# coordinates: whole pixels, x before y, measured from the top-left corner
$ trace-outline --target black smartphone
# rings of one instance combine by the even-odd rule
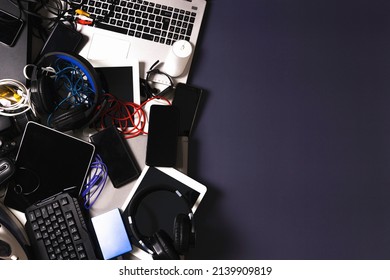
[[[12,47],[16,42],[18,37],[22,30],[24,25],[24,21],[20,18],[5,11],[0,9],[0,42],[8,46]]]
[[[177,107],[180,112],[179,136],[190,136],[195,122],[196,116],[200,102],[203,91],[202,89],[186,84],[182,83],[178,83],[176,86],[172,103],[172,105]]]
[[[79,44],[82,42],[83,36],[80,32],[73,28],[60,22],[58,22],[53,29],[41,50],[40,55],[43,55],[47,53],[56,51],[74,53],[72,52],[77,52]]]
[[[152,105],[150,108],[148,136],[146,154],[146,165],[161,167],[172,167],[176,164],[179,122],[179,112],[176,107],[167,105]]]
[[[100,155],[108,170],[108,175],[114,187],[119,188],[134,180],[139,176],[140,172],[129,146],[127,142],[115,126],[110,126],[90,136],[91,142],[95,145],[96,153]]]

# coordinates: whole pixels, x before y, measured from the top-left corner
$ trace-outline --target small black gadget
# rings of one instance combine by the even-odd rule
[[[195,227],[194,216],[188,201],[177,189],[169,185],[155,185],[140,190],[135,193],[129,204],[127,213],[130,229],[133,236],[143,249],[150,253],[154,259],[179,259],[179,256],[187,252],[189,248],[194,246],[195,242]],[[178,198],[184,201],[188,212],[186,213],[180,213],[175,217],[173,227],[173,240],[166,231],[160,229],[150,236],[143,235],[138,228],[136,221],[136,215],[139,207],[147,196],[160,191],[176,194]]]
[[[41,56],[47,53],[58,51],[64,52],[71,53],[77,52],[77,48],[83,39],[83,35],[78,31],[76,29],[61,22],[58,22],[54,27],[48,38],[45,43],[41,50],[40,54]]]
[[[8,158],[4,157],[2,158],[0,158],[0,186],[4,183],[11,178],[15,171],[15,166],[13,161]]]
[[[167,105],[153,105],[150,107],[149,128],[148,133],[146,157],[146,164],[150,166],[168,167],[172,167],[176,164],[179,120],[179,112],[176,107]]]
[[[61,52],[51,52],[42,56],[33,68],[31,76],[31,101],[43,124],[58,130],[63,131],[73,130],[87,126],[91,121],[96,113],[96,108],[100,101],[101,87],[96,71],[90,63],[80,55]]]
[[[117,188],[121,187],[135,179],[139,176],[140,172],[135,160],[132,154],[129,146],[123,137],[119,132],[117,128],[113,126],[110,126],[90,136],[91,142],[95,145],[97,154],[99,154],[107,167],[109,177],[114,187]]]
[[[24,25],[24,21],[21,19],[3,10],[0,10],[0,42],[11,47],[15,44],[19,35],[22,30]]]
[[[116,97],[122,101],[129,102],[135,102],[133,97],[134,95],[133,89],[134,87],[134,81],[132,80],[133,74],[133,67],[129,66],[118,66],[114,67],[99,67],[95,68],[99,75],[102,87],[105,93],[111,94]]]
[[[179,136],[190,136],[192,131],[203,91],[202,89],[186,84],[182,83],[178,83],[176,86],[173,100],[171,105],[178,107],[180,113]]]

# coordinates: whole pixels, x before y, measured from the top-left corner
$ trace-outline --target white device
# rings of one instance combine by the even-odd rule
[[[181,75],[184,71],[191,56],[192,52],[192,48],[191,43],[185,40],[179,40],[172,45],[171,50],[168,55],[164,63],[162,70],[164,72],[172,77],[177,77]]]
[[[122,219],[119,209],[113,209],[103,214],[96,216],[91,219],[92,223],[103,257],[105,260],[114,258],[122,255],[131,251],[132,247],[129,239],[124,225]]]
[[[170,185],[173,187],[177,187],[179,191],[182,191],[178,188],[184,188],[188,190],[188,191],[192,191],[194,195],[191,197],[196,197],[195,201],[190,203],[192,213],[195,213],[207,190],[206,186],[197,181],[185,174],[171,167],[151,167],[146,165],[131,191],[126,200],[121,208],[125,211],[135,193],[139,188],[144,187],[145,181],[147,185],[153,182],[164,185],[165,184]],[[171,184],[175,181],[175,185]],[[182,193],[186,193],[183,190]],[[194,196],[196,192],[197,196]]]
[[[138,60],[134,59],[120,60],[106,60],[100,59],[102,60],[95,60],[91,61],[92,66],[98,70],[100,69],[98,68],[113,67],[129,67],[132,69],[131,74],[132,75],[127,78],[132,81],[133,88],[129,90],[133,93],[132,99],[134,103],[139,104],[141,103],[140,93],[139,64]]]

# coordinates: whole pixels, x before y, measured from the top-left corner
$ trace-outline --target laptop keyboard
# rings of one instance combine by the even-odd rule
[[[183,39],[189,41],[193,28],[197,11],[191,11],[180,9],[165,5],[158,4],[150,1],[136,0],[73,0],[74,3],[80,4],[82,9],[90,13],[93,18],[97,20],[94,27],[96,27],[147,40],[157,42],[163,44],[172,45],[175,41]]]
[[[35,204],[26,209],[26,230],[32,246],[34,255],[38,259],[50,260],[75,259],[85,260],[90,259],[96,259],[91,239],[77,199],[71,197],[69,194],[64,193],[53,197],[41,203]]]

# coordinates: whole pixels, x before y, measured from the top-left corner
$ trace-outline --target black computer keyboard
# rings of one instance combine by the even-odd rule
[[[177,40],[185,40],[189,41],[197,14],[193,11],[180,9],[170,6],[158,4],[151,1],[135,0],[72,0],[73,3],[80,4],[81,8],[91,14],[94,18],[103,20],[98,20],[95,26],[104,29],[127,35],[136,37],[164,44],[172,45]]]
[[[25,215],[27,219],[26,226],[26,231],[30,240],[34,255],[36,259],[53,260],[70,260],[77,259],[81,260],[96,259],[96,256],[91,236],[88,229],[81,211],[79,201],[66,193],[62,193],[35,204],[26,209]]]

